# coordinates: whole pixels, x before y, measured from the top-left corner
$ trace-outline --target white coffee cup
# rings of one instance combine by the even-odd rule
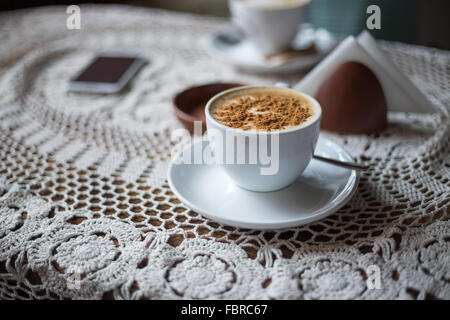
[[[291,44],[297,33],[299,25],[304,21],[306,11],[309,0],[287,1],[279,0],[263,1],[249,0],[229,0],[229,6],[232,18],[232,21],[245,36],[262,54],[269,55],[285,51],[290,48]],[[268,3],[275,3],[279,5],[269,5]]]
[[[312,97],[289,88],[281,88],[266,86],[247,86],[230,89],[218,94],[209,100],[205,108],[207,133],[213,153],[221,160],[220,165],[238,186],[252,191],[265,192],[273,191],[284,188],[292,183],[301,175],[308,165],[314,152],[320,131],[321,109],[320,104]],[[277,131],[259,131],[253,130],[247,131],[226,126],[214,118],[211,113],[211,108],[216,106],[217,101],[228,96],[235,96],[242,92],[244,96],[253,90],[263,89],[283,91],[290,94],[294,93],[307,100],[314,113],[303,123],[293,128]],[[266,148],[273,160],[270,164],[258,155],[264,154]],[[251,152],[258,154],[256,162],[251,163]],[[226,161],[227,155],[232,155],[234,162]],[[244,163],[239,163],[238,158],[245,159]],[[227,137],[233,137],[233,144],[229,141]],[[238,150],[243,150],[240,158]]]

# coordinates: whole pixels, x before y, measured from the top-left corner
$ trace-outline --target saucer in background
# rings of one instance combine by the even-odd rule
[[[241,70],[259,73],[284,73],[302,70],[310,68],[320,62],[337,44],[337,39],[327,31],[323,29],[315,29],[310,25],[303,24],[292,44],[293,50],[291,51],[269,56],[262,55],[250,42],[242,38],[241,34],[236,29],[232,28],[218,33],[212,36],[208,43],[208,50],[210,54],[218,59],[230,64]]]

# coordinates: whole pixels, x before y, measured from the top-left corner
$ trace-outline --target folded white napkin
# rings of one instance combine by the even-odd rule
[[[353,61],[359,62],[365,65],[371,69],[380,81],[382,87],[387,101],[389,111],[416,112],[435,112],[437,109],[432,102],[427,99],[420,89],[415,86],[405,75],[401,73],[391,60],[385,55],[369,32],[364,31],[356,38],[350,35],[320,63],[303,78],[294,88],[310,95],[315,96],[320,86],[328,75],[339,65],[344,62]]]

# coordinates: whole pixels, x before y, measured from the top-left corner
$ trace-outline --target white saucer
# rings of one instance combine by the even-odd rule
[[[260,73],[283,73],[303,70],[311,67],[315,65],[331,51],[337,44],[337,40],[327,31],[323,29],[315,29],[305,23],[299,30],[299,32],[292,44],[293,48],[305,48],[314,43],[317,52],[293,58],[281,64],[274,65],[269,63],[261,53],[250,43],[242,38],[236,29],[231,29],[220,32],[212,36],[208,43],[208,49],[211,55],[242,70]]]
[[[313,159],[301,177],[289,187],[274,192],[262,193],[249,191],[236,186],[222,169],[216,165],[198,164],[175,164],[183,155],[183,150],[175,156],[168,169],[168,182],[175,195],[188,207],[203,216],[224,224],[242,228],[257,229],[276,229],[303,225],[323,218],[333,213],[350,200],[358,185],[358,176],[356,171],[342,168],[314,160]],[[320,136],[315,154],[345,161],[353,161],[350,155],[338,145]],[[205,147],[209,142],[200,140],[185,148],[194,148],[195,144],[201,143]]]

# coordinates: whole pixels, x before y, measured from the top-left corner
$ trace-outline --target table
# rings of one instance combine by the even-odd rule
[[[205,45],[209,35],[227,26],[228,22],[222,19],[132,7],[87,5],[81,7],[81,30],[66,29],[66,7],[50,7],[0,14],[0,298],[51,299],[187,299],[191,298],[280,299],[419,299],[450,298],[449,158],[450,52],[398,43],[379,42],[383,49],[441,110],[431,115],[389,113],[389,128],[379,135],[351,135],[323,134],[346,148],[357,160],[370,163],[373,169],[362,174],[357,192],[347,205],[326,219],[302,227],[270,231],[244,230],[222,225],[204,218],[182,205],[167,186],[166,169],[174,143],[170,138],[171,131],[180,126],[172,114],[171,96],[187,86],[218,80],[262,84],[278,81],[296,82],[302,75],[278,76],[257,76],[238,72],[206,54]],[[66,81],[96,53],[109,48],[139,50],[151,61],[124,93],[117,95],[83,95],[65,92]]]

